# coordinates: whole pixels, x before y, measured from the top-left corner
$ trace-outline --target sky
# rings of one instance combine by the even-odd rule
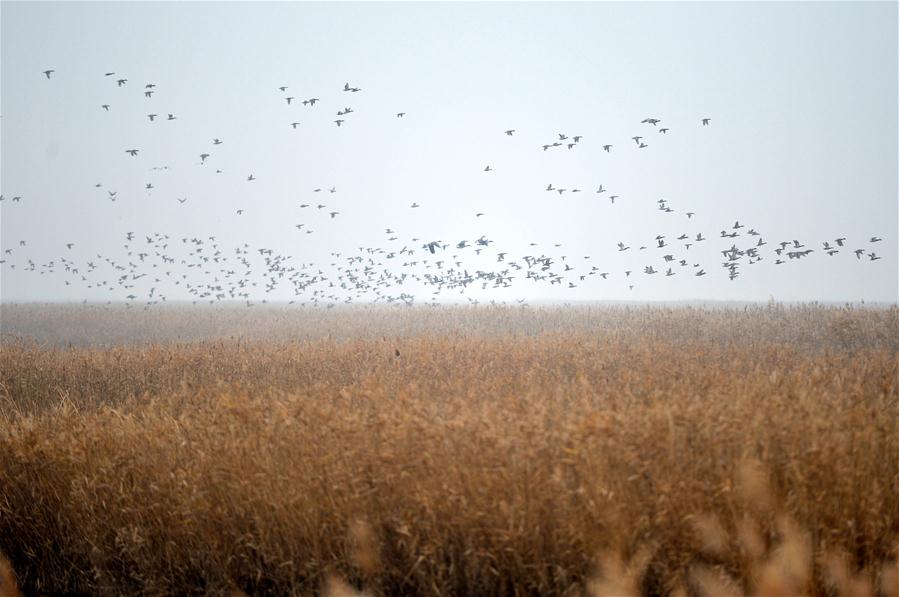
[[[403,287],[380,286],[383,295],[410,293],[419,301],[755,300],[896,302],[899,295],[899,165],[897,2],[887,2],[580,2],[576,3],[0,2],[0,190],[0,302],[197,300],[199,288],[240,286],[239,300],[375,300],[368,286],[343,288],[348,267],[358,276],[409,275]],[[479,280],[445,289],[413,279],[429,274],[446,280],[464,271],[497,273],[506,283]],[[766,244],[736,260],[738,276],[731,280],[722,250],[755,248],[760,238]],[[529,266],[526,256],[551,259],[549,270]],[[284,281],[302,270],[307,286]],[[282,256],[273,274],[264,261]],[[422,244],[441,240],[434,256]],[[815,251],[790,260],[788,251]],[[198,261],[218,251],[220,262]]]

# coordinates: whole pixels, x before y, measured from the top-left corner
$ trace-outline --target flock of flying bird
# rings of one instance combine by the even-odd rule
[[[361,302],[414,303],[421,288],[430,288],[432,303],[448,291],[464,296],[469,288],[510,288],[519,283],[558,285],[574,289],[589,279],[620,280],[632,291],[641,276],[706,276],[709,272],[691,256],[690,248],[714,239],[731,245],[720,250],[719,265],[731,281],[739,277],[745,268],[767,260],[778,266],[808,258],[815,253],[832,257],[844,252],[871,263],[881,259],[870,246],[883,240],[875,235],[849,246],[847,237],[833,238],[810,247],[796,239],[768,241],[755,228],[736,222],[709,236],[695,230],[674,236],[659,234],[633,245],[617,241],[617,253],[640,253],[642,266],[617,269],[596,264],[592,255],[572,256],[561,254],[561,242],[541,250],[532,242],[528,253],[514,258],[508,249],[500,251],[488,236],[450,240],[404,236],[386,227],[384,241],[375,246],[359,246],[357,250],[331,252],[329,264],[296,262],[292,256],[271,248],[240,242],[230,246],[210,235],[179,236],[157,231],[139,234],[125,229],[121,234],[123,252],[78,259],[73,252],[76,242],[63,242],[66,253],[43,263],[21,254],[28,248],[27,238],[18,240],[18,246],[3,248],[1,266],[44,275],[62,275],[65,285],[109,292],[110,299],[144,303],[144,308],[186,295],[195,303],[242,299],[250,307],[262,294],[282,297],[287,287],[291,303],[332,306],[341,303]],[[630,139],[638,151],[647,148],[650,134],[668,135],[670,129],[657,118],[645,118],[640,123],[647,131]],[[557,133],[557,137],[535,149],[545,152],[564,147],[569,151],[578,148],[586,136]],[[299,99],[281,85],[282,102],[313,109],[320,98]],[[345,105],[335,113],[335,127],[350,125],[355,109]],[[331,221],[341,214],[322,201],[299,204],[300,209],[326,210]],[[175,113],[147,113],[148,123],[177,120]],[[586,192],[582,189],[549,185],[543,191],[557,194]],[[115,82],[114,88],[127,88],[130,80],[107,71],[103,76]],[[212,148],[199,151],[197,165],[204,167],[213,160]],[[142,85],[143,98],[151,101],[158,88],[153,82]],[[657,209],[664,214],[680,213],[664,199],[657,200]],[[599,185],[594,194],[607,197],[613,205],[620,196]],[[346,82],[341,91],[351,98],[363,90]],[[311,190],[329,197],[337,193],[336,186]],[[127,147],[123,153],[140,160],[140,147]],[[313,232],[304,222],[291,225],[307,235]],[[116,202],[118,191],[107,190],[108,200]],[[698,126],[710,126],[711,118],[697,119]],[[612,152],[614,143],[601,144],[603,152]],[[225,142],[216,136],[210,140],[213,148]],[[49,81],[56,71],[49,68],[42,73]],[[152,166],[147,170],[164,172],[169,166]],[[108,113],[113,106],[104,102],[98,108]],[[516,128],[497,133],[515,137]],[[290,120],[287,125],[296,130],[302,123]],[[20,204],[24,198],[15,194],[10,202]],[[255,174],[247,173],[245,182],[255,182]],[[688,222],[696,213],[682,211]],[[144,187],[149,192],[155,187],[148,181]],[[236,209],[235,217],[244,215],[244,209]],[[407,113],[400,111],[394,117],[403,119]],[[182,206],[188,198],[175,197]],[[489,164],[482,170],[493,172]],[[409,208],[421,207],[414,201]]]

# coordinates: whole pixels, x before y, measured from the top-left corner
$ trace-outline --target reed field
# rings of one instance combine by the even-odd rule
[[[899,596],[899,308],[769,304],[751,306],[595,306],[289,309],[284,307],[168,307],[143,311],[119,306],[3,306],[0,374],[0,596],[31,594],[168,595],[470,595],[647,596],[790,595]]]

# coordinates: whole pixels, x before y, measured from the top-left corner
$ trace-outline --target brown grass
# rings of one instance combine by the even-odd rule
[[[744,310],[602,309],[357,310],[333,314],[261,312],[263,327],[282,319],[279,336],[185,343],[147,342],[129,346],[68,348],[54,346],[7,341],[0,356],[0,547],[30,592],[294,594],[787,595],[898,595],[899,490],[899,315],[896,310],[767,307]],[[171,311],[149,325],[165,338],[189,329],[189,311]],[[322,335],[315,325],[341,325],[341,318],[357,337]],[[226,311],[216,338],[238,329]],[[283,336],[306,324],[306,339],[289,343]],[[101,325],[102,313],[78,316]]]

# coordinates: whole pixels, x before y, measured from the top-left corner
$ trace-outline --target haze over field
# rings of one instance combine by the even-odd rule
[[[60,300],[127,301],[142,305],[170,301],[279,300],[310,304],[404,301],[767,300],[897,301],[897,165],[899,161],[897,3],[53,3],[1,3],[2,172],[0,296],[4,302]]]

